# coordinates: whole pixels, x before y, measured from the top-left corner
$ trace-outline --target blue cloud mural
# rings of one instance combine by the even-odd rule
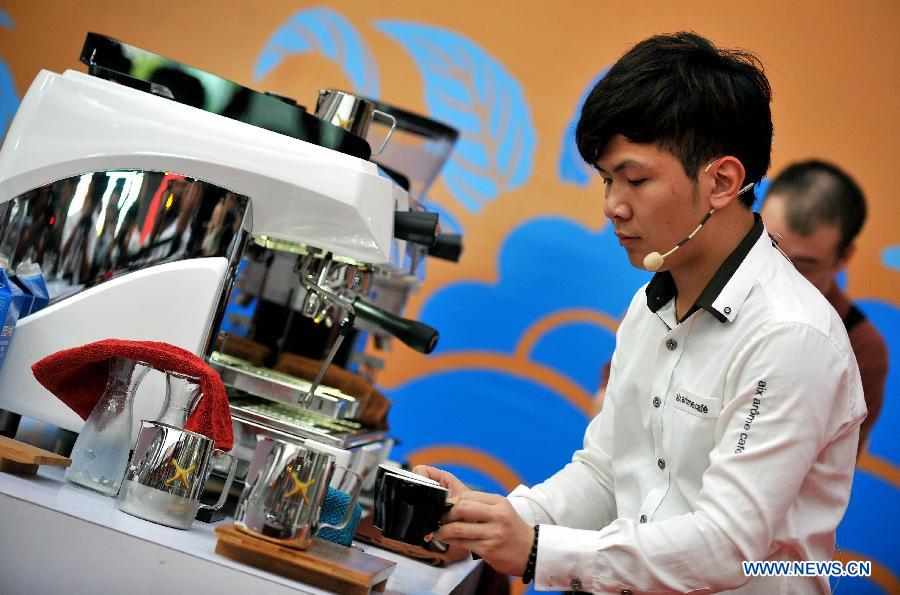
[[[391,392],[390,397],[394,404],[391,414],[391,424],[400,443],[392,453],[392,458],[402,460],[415,451],[435,445],[464,444],[501,460],[528,483],[536,483],[545,479],[569,461],[573,452],[580,447],[588,419],[582,412],[550,390],[513,373],[465,368],[432,375],[413,381]],[[501,492],[503,488],[475,469],[461,467],[457,468],[461,480]]]
[[[383,20],[376,23],[378,29],[402,45],[416,63],[423,77],[426,103],[431,116],[460,130],[460,135],[451,158],[442,171],[444,181],[457,200],[469,211],[479,213],[485,204],[497,198],[501,193],[524,185],[532,174],[536,139],[536,134],[530,110],[522,86],[500,62],[471,40],[456,32],[442,28],[414,22]]]
[[[512,231],[501,248],[499,258],[499,279],[497,283],[459,282],[448,286],[433,295],[425,305],[420,315],[423,320],[443,330],[437,353],[479,350],[512,353],[523,333],[537,320],[551,313],[576,308],[584,308],[604,313],[617,320],[623,315],[635,290],[649,279],[650,275],[631,266],[609,225],[596,232],[573,220],[554,217],[531,220]]]
[[[585,186],[589,183],[592,170],[584,161],[579,154],[575,140],[575,131],[581,112],[582,107],[590,92],[597,83],[606,75],[608,68],[598,75],[584,91],[564,132],[562,140],[561,149],[558,165],[560,179],[564,182],[578,186]]]
[[[379,97],[380,87],[377,66],[365,42],[350,22],[340,14],[328,8],[320,7],[305,10],[292,15],[273,33],[258,56],[253,75],[255,81],[264,78],[287,58],[294,55],[308,53],[320,53],[340,66],[347,76],[356,93],[375,98]]]

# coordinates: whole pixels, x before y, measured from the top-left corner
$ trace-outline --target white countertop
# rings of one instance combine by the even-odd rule
[[[127,586],[129,593],[159,593],[167,584],[182,593],[199,588],[204,592],[231,593],[263,592],[320,594],[327,592],[214,554],[216,538],[213,532],[216,525],[195,521],[189,531],[177,530],[134,517],[117,510],[116,500],[65,483],[61,468],[41,467],[36,476],[24,477],[0,472],[0,574],[4,594],[44,592],[64,586],[67,593],[114,593]],[[388,581],[386,594],[450,593],[481,563],[469,560],[438,568],[365,544],[356,544],[368,553],[397,562],[397,566]]]

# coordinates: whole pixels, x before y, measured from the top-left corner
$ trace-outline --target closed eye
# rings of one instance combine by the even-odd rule
[[[643,179],[634,179],[636,180],[629,179],[628,181],[631,186],[635,186],[636,187],[641,185],[648,180],[645,178]]]

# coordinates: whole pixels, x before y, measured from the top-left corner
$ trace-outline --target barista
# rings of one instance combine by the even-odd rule
[[[631,263],[657,272],[650,282],[636,293],[619,328],[604,407],[585,432],[583,447],[566,467],[538,486],[517,488],[508,497],[471,491],[449,473],[423,465],[415,471],[440,481],[457,501],[434,538],[470,549],[500,571],[534,581],[536,589],[627,593],[650,592],[829,593],[828,577],[745,577],[742,560],[832,560],[835,530],[848,503],[860,424],[866,413],[858,370],[843,324],[823,296],[801,276],[768,236],[759,217],[751,211],[751,185],[761,179],[769,166],[772,132],[769,84],[756,57],[744,52],[721,50],[694,33],[647,38],[623,55],[588,95],[576,133],[580,154],[599,172],[606,186],[604,209]]]

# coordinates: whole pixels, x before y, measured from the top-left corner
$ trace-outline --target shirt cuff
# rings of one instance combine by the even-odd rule
[[[552,525],[541,525],[538,542],[538,551],[535,572],[534,586],[536,590],[574,590],[591,591],[597,573],[595,568],[599,541],[598,531],[574,529]]]
[[[537,516],[528,497],[530,489],[523,485],[519,485],[506,497],[516,512],[525,523],[531,526],[535,525]]]

